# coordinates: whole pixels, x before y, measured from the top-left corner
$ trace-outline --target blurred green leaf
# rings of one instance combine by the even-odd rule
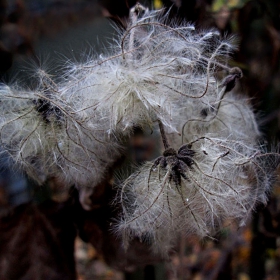
[[[215,0],[212,5],[212,12],[218,12],[224,7],[231,10],[232,9],[240,8],[244,6],[249,0]]]

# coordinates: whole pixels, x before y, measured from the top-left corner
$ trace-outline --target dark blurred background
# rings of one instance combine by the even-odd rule
[[[147,247],[136,240],[125,255],[120,242],[110,231],[110,222],[117,212],[109,205],[114,193],[111,182],[106,182],[96,191],[90,195],[92,211],[85,211],[80,204],[77,193],[74,189],[69,192],[61,183],[54,179],[50,180],[42,188],[27,180],[24,175],[8,168],[6,162],[1,161],[2,169],[0,180],[0,279],[85,279],[145,279],[149,280],[172,279],[200,279],[275,280],[280,278],[280,186],[276,183],[272,191],[268,205],[257,210],[250,225],[240,230],[227,229],[220,233],[216,240],[206,240],[202,242],[194,237],[179,240],[177,250],[170,257],[170,262],[165,262],[159,257],[150,255]],[[125,26],[129,10],[137,1],[129,0],[0,0],[0,78],[3,83],[27,80],[34,67],[41,66],[54,75],[59,75],[59,70],[67,60],[84,60],[89,53],[99,54],[106,51],[116,34],[114,26]],[[175,17],[178,22],[186,20],[195,24],[197,28],[218,28],[224,36],[235,36],[240,48],[233,54],[231,65],[240,67],[244,74],[240,87],[241,91],[249,97],[257,112],[261,129],[267,140],[269,146],[277,146],[280,135],[280,3],[275,0],[156,0],[152,1],[140,1],[143,5],[157,9],[165,7],[171,19]],[[152,138],[147,140],[140,130],[131,142],[132,157],[139,161],[145,160],[153,151],[155,144]]]

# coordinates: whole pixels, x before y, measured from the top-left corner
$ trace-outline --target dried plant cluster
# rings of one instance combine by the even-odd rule
[[[247,99],[233,91],[242,74],[239,68],[228,66],[228,60],[234,46],[231,39],[222,39],[216,30],[197,31],[192,24],[169,22],[162,11],[151,11],[138,4],[130,12],[130,17],[126,30],[121,30],[111,53],[95,58],[91,58],[85,63],[68,63],[67,72],[56,80],[42,70],[38,70],[36,89],[23,89],[20,85],[1,86],[0,135],[1,145],[14,164],[21,167],[30,177],[42,184],[48,177],[60,177],[66,184],[93,188],[105,178],[108,170],[123,153],[125,140],[132,137],[135,127],[158,129],[163,142],[163,155],[146,163],[122,183],[116,201],[122,205],[122,212],[115,229],[124,239],[125,247],[135,236],[150,243],[154,251],[167,254],[181,234],[197,234],[202,237],[209,236],[226,225],[229,220],[243,225],[257,204],[266,202],[277,161],[277,155],[266,152],[260,144],[261,136],[253,111]]]

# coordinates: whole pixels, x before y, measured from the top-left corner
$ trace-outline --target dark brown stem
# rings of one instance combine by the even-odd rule
[[[165,150],[169,148],[170,146],[167,139],[165,132],[164,127],[161,121],[159,119],[158,122],[159,126],[162,139]]]

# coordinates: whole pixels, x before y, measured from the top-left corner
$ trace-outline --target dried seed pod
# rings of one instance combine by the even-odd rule
[[[135,236],[150,243],[154,251],[166,255],[176,243],[178,236],[195,234],[201,237],[210,236],[228,224],[234,222],[239,226],[244,224],[257,204],[266,202],[271,183],[271,172],[267,174],[267,164],[266,155],[256,148],[247,146],[242,142],[204,137],[180,148],[177,153],[172,149],[165,151],[163,156],[152,162],[148,162],[126,180],[121,187],[119,198],[123,207],[123,213],[117,226],[117,232],[123,236],[125,247]]]
[[[113,139],[111,139],[106,131],[106,125],[100,118],[95,124],[94,128],[90,122],[90,127],[83,117],[74,112],[67,100],[63,99],[58,89],[42,88],[35,90],[24,90],[18,87],[1,86],[0,91],[1,104],[0,135],[1,144],[3,148],[3,152],[9,155],[12,160],[12,164],[16,163],[16,166],[23,170],[33,179],[41,185],[48,177],[59,177],[67,184],[77,184],[81,186],[93,186],[101,181],[106,174],[107,170],[119,154],[122,147]]]

